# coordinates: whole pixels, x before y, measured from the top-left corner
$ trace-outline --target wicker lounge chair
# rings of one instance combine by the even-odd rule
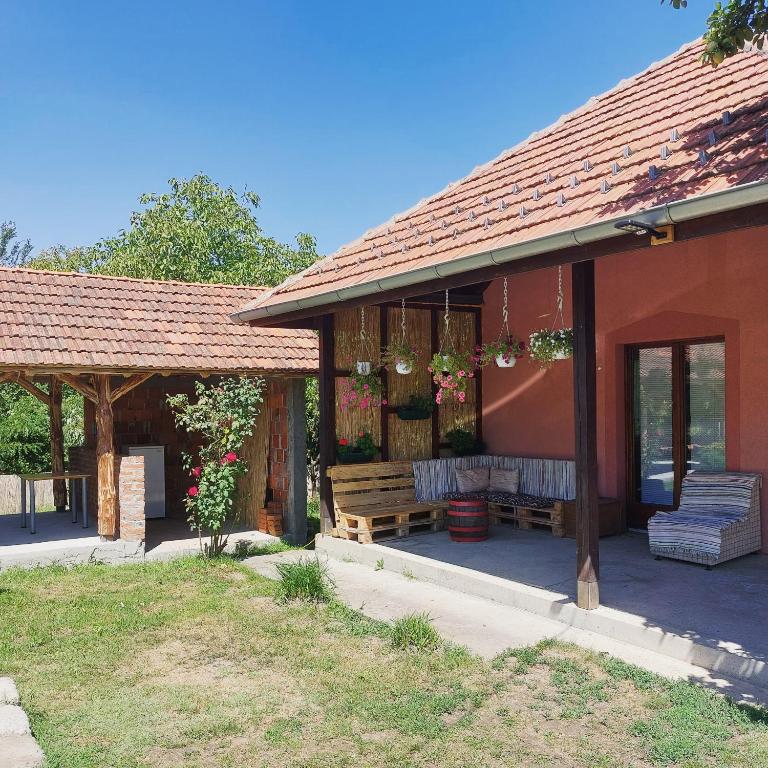
[[[761,546],[760,494],[761,476],[754,474],[732,473],[694,473],[683,478],[679,509],[671,512],[658,512],[648,522],[650,551],[659,558],[664,557],[699,563],[709,567],[760,550]]]

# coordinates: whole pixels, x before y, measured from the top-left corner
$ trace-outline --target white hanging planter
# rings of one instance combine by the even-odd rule
[[[572,353],[567,351],[557,351],[553,356],[553,360],[565,360],[569,359],[572,355]]]
[[[507,360],[502,354],[496,356],[495,360],[497,367],[502,368],[513,368],[516,364],[517,360],[515,356],[510,356]]]
[[[372,371],[372,363],[369,361],[356,361],[356,370],[359,375],[369,375]]]
[[[397,361],[395,367],[396,372],[401,375],[407,375],[412,373],[413,367],[411,363],[402,361]]]

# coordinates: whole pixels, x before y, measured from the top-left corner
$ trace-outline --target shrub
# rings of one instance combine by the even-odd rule
[[[168,396],[168,402],[175,411],[176,425],[201,435],[203,439],[198,451],[200,463],[196,465],[192,456],[184,454],[184,462],[193,479],[186,501],[190,525],[197,531],[203,553],[210,556],[220,555],[226,545],[227,537],[224,528],[231,517],[238,478],[247,471],[246,463],[239,455],[245,439],[252,434],[254,420],[262,399],[263,380],[242,377],[222,380],[219,384],[207,385],[199,381],[195,385],[197,401],[193,403],[186,394]],[[201,538],[205,535],[210,540],[204,544]]]
[[[393,623],[391,634],[391,642],[393,647],[403,650],[413,650],[421,652],[432,651],[436,649],[443,643],[438,631],[433,627],[428,613],[414,613],[402,617]]]
[[[464,429],[456,428],[446,433],[446,437],[450,445],[451,449],[456,456],[462,456],[475,455],[483,452],[484,446],[482,442],[477,439],[474,433]]]
[[[332,600],[334,595],[334,585],[328,573],[327,566],[318,559],[303,558],[295,562],[279,563],[276,567],[280,578],[278,584],[277,599],[282,602],[293,600],[301,600],[311,602],[328,602]]]

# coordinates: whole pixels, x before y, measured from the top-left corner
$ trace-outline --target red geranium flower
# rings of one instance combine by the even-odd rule
[[[195,477],[200,477],[202,472],[202,467],[200,466],[196,466],[198,467],[194,467],[191,471],[191,475]]]
[[[348,441],[346,438],[342,438],[338,440],[340,446],[346,446],[348,445]]]
[[[195,497],[198,495],[199,491],[198,487],[194,486],[193,486],[188,489],[188,495],[191,497]]]
[[[238,458],[236,453],[232,452],[228,452],[224,457],[224,463],[231,463],[237,461]]]

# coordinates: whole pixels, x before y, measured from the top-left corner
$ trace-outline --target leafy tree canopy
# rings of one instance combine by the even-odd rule
[[[5,266],[16,266],[25,263],[29,258],[32,250],[32,246],[29,240],[18,240],[16,227],[13,222],[4,222],[0,224],[0,265]]]
[[[43,251],[38,257],[26,259],[27,265],[36,268],[77,271],[151,279],[227,284],[276,285],[290,275],[311,265],[317,258],[314,238],[307,234],[298,234],[295,248],[264,235],[254,215],[259,204],[259,196],[249,190],[240,195],[231,187],[223,188],[206,176],[201,174],[188,179],[169,179],[169,192],[143,194],[139,200],[144,208],[131,214],[129,228],[90,247],[70,249],[61,246]]]
[[[753,44],[761,51],[768,36],[768,0],[729,0],[724,3],[718,2],[708,20],[705,36],[706,48],[702,58],[707,63],[717,66],[726,58],[735,54],[748,44]],[[670,5],[676,9],[687,8],[687,0],[669,0]]]

